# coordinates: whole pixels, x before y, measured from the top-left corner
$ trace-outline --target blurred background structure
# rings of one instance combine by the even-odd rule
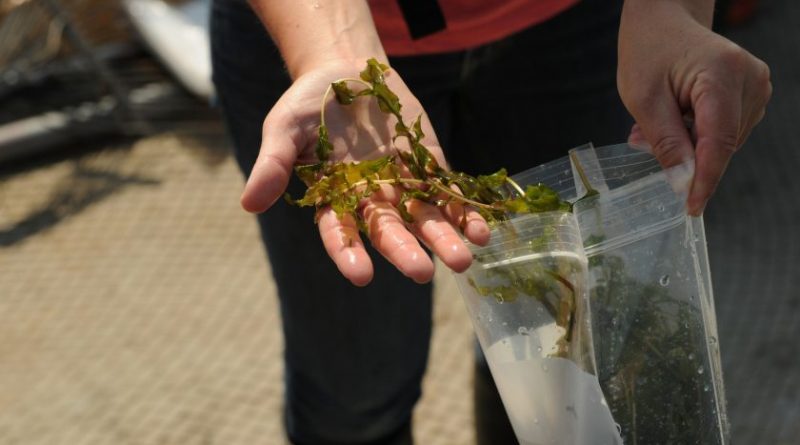
[[[0,0],[0,444],[281,444],[282,344],[275,292],[254,219],[237,206],[242,180],[229,151],[220,118],[201,96],[205,94],[165,58],[154,55],[153,31],[137,27],[135,6],[162,0]],[[731,10],[726,34],[771,65],[775,92],[766,117],[734,160],[706,217],[733,442],[749,444],[796,444],[800,433],[800,219],[799,200],[800,130],[800,3],[793,0],[761,0],[752,16],[754,1],[727,1],[739,7]],[[436,281],[434,337],[422,401],[415,412],[415,434],[420,444],[472,445],[472,340],[470,323],[448,273],[440,269]],[[173,0],[161,4],[161,13],[183,12],[190,22],[198,17],[188,2]]]

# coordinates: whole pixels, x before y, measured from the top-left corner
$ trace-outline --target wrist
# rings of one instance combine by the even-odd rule
[[[290,75],[294,79],[314,70],[336,63],[343,63],[358,61],[358,66],[362,66],[365,60],[372,57],[385,61],[386,56],[374,25],[369,7],[366,0],[318,0],[311,2],[292,0],[249,0],[250,4],[259,16],[280,51]]]
[[[284,58],[288,70],[292,79],[296,79],[305,74],[315,71],[332,67],[341,67],[352,68],[354,75],[361,71],[370,57],[387,64],[387,57],[379,42],[373,46],[361,44],[351,45],[333,44],[325,48],[319,48],[312,50],[287,54]]]

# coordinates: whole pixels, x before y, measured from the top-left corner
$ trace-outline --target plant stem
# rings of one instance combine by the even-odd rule
[[[569,155],[579,175],[581,181],[586,189],[586,193],[583,197],[587,197],[599,194],[598,193],[597,190],[594,189],[588,179],[579,160],[578,159],[574,151],[570,151]]]
[[[323,128],[325,125],[325,111],[327,100],[329,95],[332,90],[332,83],[327,85],[328,86],[323,96],[321,101],[320,114],[320,124]]]
[[[506,182],[507,182],[511,185],[514,190],[518,192],[521,197],[526,195],[524,191],[517,182],[512,179],[512,178],[507,176],[506,178]]]
[[[427,183],[432,185],[436,188],[458,200],[476,207],[483,208],[489,210],[495,210],[495,208],[490,205],[481,203],[467,198],[455,192],[441,184],[439,181],[435,180]]]
[[[417,185],[428,184],[447,194],[455,199],[476,207],[483,208],[489,210],[496,210],[490,205],[484,204],[467,198],[449,189],[437,181],[430,181],[412,178],[397,178],[395,179],[382,179],[370,181],[374,184],[387,184],[391,185],[402,184],[410,184]],[[352,184],[349,188],[351,189],[368,184],[368,180],[363,180]]]

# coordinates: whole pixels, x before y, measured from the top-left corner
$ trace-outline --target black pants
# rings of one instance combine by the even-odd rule
[[[309,210],[291,207],[280,202],[258,219],[278,289],[285,341],[286,385],[285,421],[289,438],[297,444],[411,444],[410,419],[426,364],[431,326],[431,286],[414,284],[371,250],[375,263],[375,279],[367,288],[356,288],[341,277],[323,249]],[[511,174],[564,155],[569,148],[589,142],[601,145],[624,141],[632,123],[619,98],[615,87],[616,43],[621,1],[589,0],[542,24],[497,42],[468,51],[428,56],[390,58],[390,66],[400,74],[425,107],[452,168],[475,174],[490,172],[505,166]],[[216,0],[212,12],[212,50],[214,79],[241,168],[248,175],[258,153],[263,118],[290,83],[277,50],[244,0]],[[502,412],[483,358],[476,360],[476,409],[479,439],[488,444],[515,443]],[[289,189],[296,196],[303,194],[300,183],[294,180]]]

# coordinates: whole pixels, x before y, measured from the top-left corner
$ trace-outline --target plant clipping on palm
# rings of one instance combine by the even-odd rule
[[[323,96],[316,149],[317,163],[298,166],[294,170],[308,188],[304,196],[297,201],[286,195],[288,202],[301,206],[331,207],[341,219],[347,214],[357,222],[360,229],[366,232],[367,227],[358,209],[359,203],[373,194],[385,183],[401,189],[401,196],[396,208],[407,223],[413,222],[413,218],[405,206],[410,199],[416,199],[438,206],[444,206],[452,202],[459,202],[474,207],[490,224],[507,219],[509,214],[538,212],[554,210],[571,210],[571,204],[561,200],[556,192],[543,184],[528,187],[524,190],[508,177],[505,168],[491,175],[475,176],[444,169],[422,142],[424,136],[421,115],[409,124],[403,119],[399,97],[386,85],[385,76],[389,68],[372,57],[358,78],[347,78],[334,81]],[[333,149],[325,122],[325,105],[332,92],[340,105],[346,106],[363,97],[376,99],[380,111],[396,118],[392,143],[403,137],[408,141],[409,150],[400,150],[395,145],[395,153],[374,159],[357,162],[329,162]]]

